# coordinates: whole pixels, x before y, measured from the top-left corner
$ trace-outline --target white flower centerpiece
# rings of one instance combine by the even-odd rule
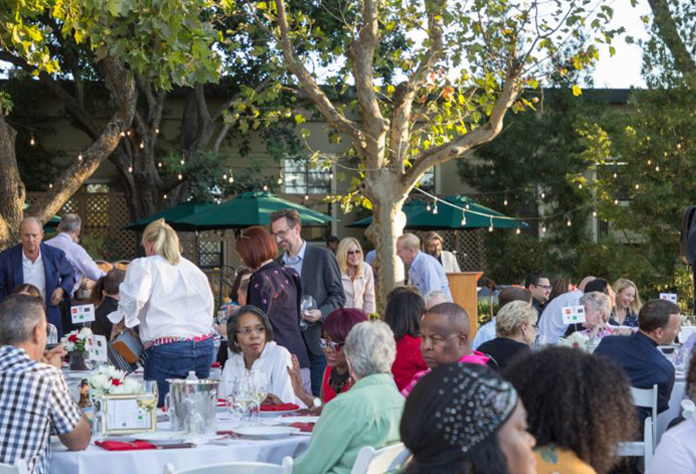
[[[569,336],[564,338],[560,338],[558,341],[558,346],[565,346],[582,350],[588,352],[588,347],[589,337],[585,335],[580,331],[576,331]]]
[[[70,365],[70,370],[88,370],[85,361],[85,356],[87,352],[87,346],[86,341],[93,334],[90,328],[85,327],[68,333],[63,336],[60,341],[69,355]]]
[[[127,373],[110,365],[100,367],[92,373],[88,380],[91,399],[101,398],[104,395],[118,395],[137,394],[143,392],[142,385],[135,379],[127,377]]]

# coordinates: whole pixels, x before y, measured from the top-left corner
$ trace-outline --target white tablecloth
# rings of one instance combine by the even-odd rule
[[[290,437],[277,440],[232,440],[226,445],[204,444],[194,448],[111,452],[91,444],[85,451],[73,452],[62,450],[53,450],[50,466],[50,474],[162,474],[166,463],[172,463],[177,471],[212,464],[239,461],[253,461],[280,464],[285,456],[297,457],[308,448],[310,436],[295,435]],[[218,421],[217,430],[231,430],[232,425]]]
[[[662,435],[666,430],[669,423],[681,413],[681,408],[680,403],[684,397],[686,386],[685,376],[683,375],[677,375],[670,398],[668,410],[658,415],[657,422],[657,435],[656,446]]]

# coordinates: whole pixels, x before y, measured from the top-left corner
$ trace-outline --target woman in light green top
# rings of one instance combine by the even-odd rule
[[[350,390],[340,394],[326,405],[319,420],[314,429],[308,451],[295,461],[293,472],[299,474],[349,474],[360,450],[367,445],[377,449],[400,441],[399,427],[405,401],[398,391],[391,374],[391,367],[395,358],[396,348],[393,334],[388,325],[380,321],[358,323],[348,334],[343,350],[347,359],[350,373],[355,382]]]

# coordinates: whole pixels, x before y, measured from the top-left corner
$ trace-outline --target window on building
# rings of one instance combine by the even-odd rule
[[[330,169],[325,169],[321,167],[313,168],[308,167],[306,160],[292,160],[286,159],[283,163],[284,187],[284,192],[288,194],[330,194],[331,190]]]

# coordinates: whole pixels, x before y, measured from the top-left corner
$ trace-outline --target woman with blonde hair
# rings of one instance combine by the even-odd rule
[[[368,315],[375,312],[375,294],[374,275],[371,266],[363,261],[362,249],[357,239],[350,237],[346,237],[340,243],[337,252],[337,259],[341,272],[341,278],[346,299],[345,308],[358,308]]]
[[[206,275],[194,264],[181,256],[179,239],[175,231],[161,218],[147,225],[141,240],[146,256],[132,261],[128,268],[124,282],[120,286],[120,299],[117,310],[109,315],[109,319],[121,329],[139,326],[139,334],[148,355],[144,370],[144,380],[156,380],[159,392],[159,407],[163,404],[164,396],[169,391],[168,378],[185,378],[191,370],[200,378],[208,378],[214,350],[212,335],[214,298]]]
[[[634,327],[638,327],[638,314],[642,306],[637,287],[632,281],[624,278],[618,278],[614,284],[613,288],[615,295],[616,305],[611,320],[608,322],[613,325]]]
[[[477,350],[491,357],[497,364],[499,370],[503,371],[513,359],[531,351],[531,346],[535,339],[538,314],[535,308],[526,301],[513,301],[502,306],[496,316],[496,338],[482,344]]]

